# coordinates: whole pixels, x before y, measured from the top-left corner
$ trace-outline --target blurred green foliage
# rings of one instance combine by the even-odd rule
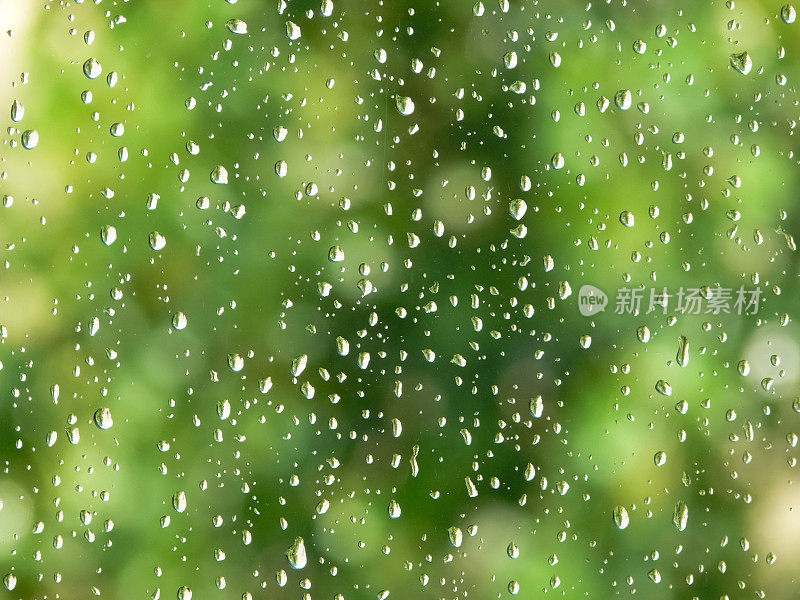
[[[195,597],[383,597],[507,597],[517,581],[522,594],[680,598],[792,594],[795,517],[791,511],[797,369],[795,216],[798,28],[774,2],[634,3],[488,2],[334,2],[330,17],[318,1],[88,2],[14,5],[12,34],[3,40],[8,107],[17,98],[26,114],[5,136],[0,194],[14,197],[0,213],[3,247],[0,439],[4,470],[0,482],[0,573],[14,573],[18,583],[4,598],[173,596],[184,585]],[[757,315],[613,314],[616,289],[718,286],[764,290]],[[582,284],[598,285],[612,298],[610,308],[592,319],[579,315],[576,296]],[[293,572],[284,553],[298,535],[305,540],[309,564]],[[755,64],[747,76],[730,68],[730,54],[746,50]],[[95,428],[93,414],[105,406],[113,416],[113,428]],[[102,77],[88,80],[81,67],[92,56],[102,64]],[[626,507],[631,525],[620,531],[611,520],[615,506]],[[30,151],[18,143],[26,129],[37,129],[41,142]],[[688,366],[675,363],[680,335],[690,342]],[[685,531],[672,522],[679,501],[689,508]],[[618,90],[630,90],[633,105],[625,111],[613,103]],[[517,223],[507,206],[524,198],[528,211]],[[219,164],[228,171],[228,184],[214,185],[209,176]],[[247,23],[247,34],[233,34],[225,23],[234,17]],[[154,231],[166,237],[166,248],[155,252],[147,241]],[[306,371],[292,377],[292,359],[307,354]],[[398,97],[414,101],[413,114],[399,114]],[[104,246],[100,230],[110,224],[118,236]],[[186,493],[187,510],[176,512],[171,498]],[[653,388],[663,378],[675,392],[665,397]],[[337,353],[337,336],[349,340],[349,354]],[[453,526],[464,532],[460,548],[451,544]],[[300,38],[287,38],[288,21],[300,26]],[[620,224],[621,211],[633,212],[634,227]],[[387,514],[392,499],[403,509],[397,520]],[[328,260],[334,245],[344,252],[343,262]],[[188,319],[184,330],[172,326],[178,312]],[[636,335],[641,326],[653,336],[644,344]]]

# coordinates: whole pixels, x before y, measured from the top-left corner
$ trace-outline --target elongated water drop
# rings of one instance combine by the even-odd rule
[[[612,512],[612,518],[614,523],[618,529],[623,530],[628,527],[629,523],[629,516],[627,510],[622,505],[617,505]]]
[[[297,24],[292,21],[286,21],[286,36],[291,40],[295,40],[301,37],[301,29]]]
[[[683,501],[677,501],[673,514],[673,523],[678,531],[685,531],[688,521],[688,505]]]
[[[452,546],[457,548],[461,546],[463,541],[463,533],[461,529],[455,526],[448,527],[448,537],[449,541]]]
[[[298,377],[305,369],[307,364],[308,356],[304,354],[293,359],[290,369],[291,374],[295,377]]]
[[[109,246],[115,242],[117,238],[117,233],[115,227],[110,225],[106,225],[101,228],[101,240],[104,245]]]
[[[301,569],[305,567],[307,563],[307,556],[304,541],[302,537],[296,537],[291,545],[285,553],[290,565],[294,569]]]
[[[678,349],[676,356],[676,360],[678,364],[682,367],[687,367],[689,360],[689,344],[688,339],[684,336],[680,336],[679,340]]]
[[[187,505],[187,499],[185,491],[178,491],[173,495],[172,499],[172,503],[173,507],[177,512],[182,513],[186,511]]]
[[[15,122],[19,122],[23,119],[25,110],[23,105],[17,100],[13,100],[11,108],[11,119]]]

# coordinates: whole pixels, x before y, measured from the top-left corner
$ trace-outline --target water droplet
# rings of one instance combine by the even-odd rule
[[[177,512],[182,513],[186,511],[187,505],[187,500],[186,495],[184,491],[178,491],[173,495],[172,500],[172,504],[174,508]]]
[[[177,592],[177,600],[192,600],[192,590],[185,586],[181,586]]]
[[[415,109],[415,105],[412,99],[405,96],[397,95],[395,99],[396,107],[398,111],[401,115],[407,116],[412,114]]]
[[[632,104],[632,92],[628,89],[622,89],[617,91],[614,97],[614,102],[618,109],[625,111],[631,108]]]
[[[655,387],[656,391],[663,395],[668,396],[672,396],[672,389],[669,383],[662,379],[661,379],[656,382]]]
[[[24,107],[18,100],[14,100],[11,107],[11,119],[15,122],[19,122],[23,119],[25,110]]]
[[[236,353],[229,353],[227,357],[228,365],[232,372],[238,372],[242,370],[244,366],[244,358],[240,354]]]
[[[307,556],[304,541],[302,537],[296,537],[291,545],[285,553],[290,565],[294,569],[301,569],[305,567],[307,563]]]
[[[329,510],[330,506],[330,502],[326,499],[322,499],[315,507],[315,512],[319,515],[325,514]]]
[[[229,418],[231,411],[231,407],[230,403],[228,399],[224,399],[217,402],[217,413],[220,420],[226,420]]]
[[[793,24],[796,20],[796,10],[793,5],[789,4],[785,4],[781,9],[780,14],[782,20],[787,24]]]
[[[637,332],[637,337],[641,343],[648,343],[651,338],[651,332],[647,326],[641,326],[637,328],[636,334]]]
[[[235,18],[231,18],[226,22],[226,26],[229,31],[235,34],[247,34],[247,24],[245,21]]]
[[[520,553],[518,546],[512,541],[507,547],[507,554],[510,558],[515,559],[519,557]]]
[[[388,514],[390,518],[395,519],[401,517],[401,508],[397,500],[392,499],[388,506]]]
[[[219,184],[228,184],[228,173],[226,169],[221,165],[216,165],[210,174],[210,179],[212,183]]]
[[[678,531],[684,531],[686,528],[688,520],[688,507],[684,501],[677,501],[673,514],[673,523]]]
[[[730,54],[730,64],[735,70],[744,75],[750,74],[753,64],[750,56],[747,51],[739,53]]]
[[[561,153],[555,153],[551,158],[551,166],[555,169],[562,169],[565,165],[565,156]]]
[[[654,456],[654,462],[655,466],[659,467],[663,466],[666,462],[667,456],[666,452],[662,451],[657,451]]]
[[[97,427],[102,430],[106,430],[110,429],[113,425],[113,421],[110,409],[106,407],[98,409],[94,414],[94,422]]]
[[[513,51],[508,51],[503,57],[504,64],[507,69],[512,69],[516,67],[518,63],[517,53]]]
[[[677,354],[676,355],[676,360],[678,364],[682,367],[686,367],[689,362],[689,344],[688,339],[684,336],[680,336]]]
[[[273,135],[274,139],[278,142],[283,142],[286,138],[288,134],[288,129],[283,126],[276,126],[273,130]]]
[[[340,262],[344,261],[345,257],[343,249],[339,245],[334,245],[329,249],[329,253],[328,257],[330,262]]]
[[[161,251],[166,245],[166,239],[160,232],[154,231],[150,233],[148,240],[150,247],[155,251]]]
[[[95,58],[90,58],[84,62],[83,67],[83,71],[86,77],[90,79],[96,79],[101,75],[102,71],[102,66]]]
[[[7,590],[11,591],[15,589],[17,582],[17,577],[12,573],[7,573],[3,578],[3,583]]]
[[[448,527],[448,537],[449,541],[452,546],[457,548],[461,546],[463,541],[463,533],[461,529],[455,526]]]
[[[626,227],[634,227],[635,221],[634,214],[628,210],[620,212],[619,220],[622,225]]]
[[[741,376],[745,376],[749,375],[750,371],[750,363],[746,360],[740,360],[737,365],[737,369]]]
[[[306,354],[303,354],[293,359],[290,369],[291,374],[295,377],[297,377],[302,374],[306,367],[308,358]]]
[[[179,330],[183,330],[187,326],[188,320],[185,314],[181,312],[173,313],[172,320],[172,325],[174,329]]]
[[[117,233],[115,227],[110,225],[106,225],[101,228],[101,242],[107,246],[111,245],[116,241],[117,237]]]
[[[521,199],[514,199],[509,202],[509,214],[516,220],[521,220],[524,216],[527,210],[527,205],[525,201]]]
[[[38,145],[39,141],[39,134],[37,130],[27,130],[22,133],[21,142],[24,148],[29,149],[34,149]]]
[[[291,40],[295,40],[301,37],[301,29],[297,24],[292,21],[286,21],[286,36]]]
[[[627,511],[622,505],[617,505],[612,512],[612,517],[614,523],[618,529],[623,530],[628,527],[629,523],[629,516]]]

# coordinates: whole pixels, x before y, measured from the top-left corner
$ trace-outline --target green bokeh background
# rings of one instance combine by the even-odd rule
[[[17,577],[8,598],[173,597],[186,585],[194,597],[264,597],[509,597],[516,581],[520,596],[691,598],[789,597],[796,591],[797,513],[793,488],[798,375],[796,203],[799,25],[780,18],[781,3],[487,2],[482,8],[454,0],[427,3],[336,0],[328,17],[317,2],[88,2],[1,4],[11,31],[1,42],[7,106],[16,98],[26,109],[21,123],[6,117],[0,195],[14,197],[1,210],[0,477],[0,573]],[[757,315],[613,314],[614,295],[619,287],[717,287],[763,289]],[[589,319],[578,312],[577,290],[588,282],[612,296],[609,310]],[[284,553],[298,535],[305,540],[309,564],[293,571]],[[746,50],[753,60],[747,76],[732,70],[729,57]],[[115,424],[103,431],[92,420],[97,409],[109,407]],[[102,77],[89,81],[81,67],[92,56],[103,65]],[[614,506],[626,507],[631,524],[620,531],[611,519]],[[41,134],[37,148],[23,149],[19,135],[30,128]],[[689,506],[685,531],[672,525],[677,502]],[[680,335],[690,342],[688,366],[675,362]],[[248,33],[236,36],[225,25],[232,17],[246,21]],[[209,176],[218,164],[228,171],[228,183],[216,186]],[[507,208],[518,197],[528,210],[518,223]],[[155,252],[147,241],[153,231],[165,235],[167,247]],[[292,377],[292,359],[307,354],[306,371]],[[627,88],[632,107],[621,111],[613,97]],[[413,99],[414,113],[399,114],[397,96]],[[99,231],[110,224],[118,239],[105,247]],[[187,494],[185,513],[172,508],[177,491]],[[290,41],[286,21],[298,24],[303,35]],[[464,532],[460,548],[449,542],[453,526]],[[670,382],[671,397],[654,391],[658,380]],[[328,261],[333,245],[344,250],[343,262]],[[631,229],[619,223],[622,210],[636,217]],[[336,353],[339,336],[349,341],[349,355]],[[392,499],[403,509],[397,520],[387,514]],[[177,312],[187,317],[185,330],[172,327]],[[517,52],[518,66],[505,68],[508,52]]]

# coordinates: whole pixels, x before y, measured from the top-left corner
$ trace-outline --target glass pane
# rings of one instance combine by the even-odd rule
[[[694,3],[512,1],[182,0],[171,1],[0,2],[6,130],[0,155],[0,393],[0,570],[2,598],[399,598],[618,597],[677,598],[783,598],[795,593],[798,518],[795,495],[800,358],[795,317],[798,264],[795,211],[800,38],[794,6],[755,0]]]

